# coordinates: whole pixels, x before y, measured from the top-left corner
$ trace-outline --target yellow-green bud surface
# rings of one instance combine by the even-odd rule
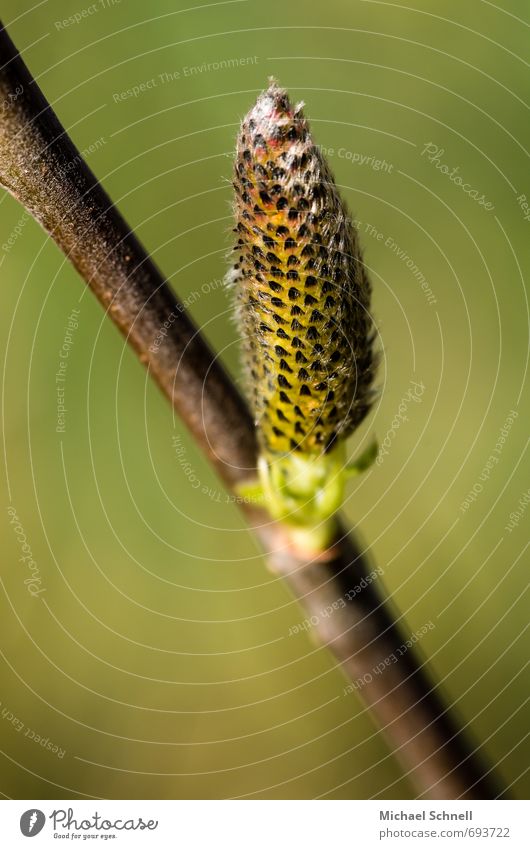
[[[372,320],[370,313],[370,288],[353,224],[323,156],[313,140],[301,106],[292,106],[285,91],[272,82],[242,122],[237,144],[234,184],[237,243],[235,261],[229,277],[235,288],[248,392],[255,418],[261,455],[260,475],[271,513],[304,523],[331,515],[340,505],[343,490],[344,440],[365,417],[371,406],[374,369]]]

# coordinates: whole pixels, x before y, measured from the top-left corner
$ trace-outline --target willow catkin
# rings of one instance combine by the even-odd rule
[[[293,108],[285,91],[272,82],[243,120],[238,137],[234,179],[237,244],[235,261],[230,276],[236,290],[238,318],[243,342],[243,357],[249,396],[255,417],[261,454],[268,463],[290,455],[310,458],[327,455],[361,423],[371,406],[374,371],[373,328],[369,310],[370,289],[353,224],[325,160],[312,138],[301,104]]]

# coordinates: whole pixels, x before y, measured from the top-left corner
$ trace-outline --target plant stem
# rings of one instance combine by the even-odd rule
[[[393,746],[395,754],[423,797],[439,799],[493,798],[503,795],[497,779],[488,769],[463,730],[453,710],[449,714],[444,698],[429,676],[424,659],[417,648],[403,649],[408,636],[396,622],[396,616],[390,601],[383,598],[376,582],[367,583],[361,591],[357,591],[374,573],[364,552],[360,551],[351,535],[340,534],[336,544],[328,553],[329,558],[296,561],[291,553],[279,552],[272,557],[273,568],[287,580],[293,592],[311,616],[318,617],[315,629],[321,642],[328,646],[341,663],[347,675],[357,686],[345,688],[345,693],[358,692]],[[332,615],[322,615],[326,609],[333,609]]]
[[[220,363],[157,268],[85,163],[27,69],[4,28],[0,32],[0,100],[3,104],[0,131],[0,181],[44,227],[82,276],[161,388],[229,489],[254,478],[257,459],[254,427],[247,406]],[[420,654],[412,648],[398,656],[398,650],[407,637],[396,624],[390,603],[383,599],[374,581],[358,593],[352,592],[373,570],[368,558],[338,526],[336,540],[328,550],[304,551],[290,525],[274,521],[254,505],[240,504],[267,553],[270,568],[283,577],[309,615],[318,617],[315,629],[322,643],[328,646],[353,682],[365,678],[359,692],[421,796],[443,799],[496,798],[502,791],[430,681]],[[322,611],[342,598],[346,602],[329,617],[321,616]]]
[[[23,62],[6,31],[0,31],[0,102],[3,106],[0,127],[0,181],[47,230],[90,287],[176,408],[197,441],[226,483],[231,486],[252,474],[255,464],[255,435],[247,407],[211,350],[159,271],[81,157]]]

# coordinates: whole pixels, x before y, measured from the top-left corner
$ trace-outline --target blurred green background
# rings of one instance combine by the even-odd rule
[[[529,227],[518,196],[529,193],[527,152],[528,3],[431,0],[414,9],[398,2],[330,0],[323,4],[249,0],[201,5],[173,0],[47,1],[21,13],[18,0],[4,0],[3,19],[29,67],[88,162],[170,280],[238,380],[238,336],[222,281],[231,240],[231,162],[237,124],[272,74],[304,103],[314,131],[357,218],[373,282],[381,361],[377,409],[351,443],[352,454],[374,433],[391,446],[381,463],[350,487],[345,514],[367,542],[410,632],[433,621],[421,645],[447,694],[517,797],[526,794],[525,638],[528,517],[519,504],[529,487],[524,458],[529,407],[523,392],[528,352],[528,313],[523,278],[528,265]],[[242,518],[131,351],[54,244],[9,196],[0,196],[0,338],[3,365],[1,571],[1,793],[10,798],[228,798],[413,798],[414,791],[355,695],[344,695],[345,680],[326,650],[318,648],[307,633],[288,634],[305,617],[281,582],[268,573]],[[57,433],[56,375],[72,309],[80,310],[66,360],[64,433]],[[14,508],[46,591],[33,599],[23,581],[28,575],[8,508]],[[391,425],[413,381],[424,384],[420,403],[408,402],[404,422]],[[484,208],[436,164],[446,166],[494,207]],[[483,473],[511,410],[516,411],[492,470]],[[431,162],[423,151],[429,143],[443,152]],[[57,752],[36,742],[35,734],[60,748]]]

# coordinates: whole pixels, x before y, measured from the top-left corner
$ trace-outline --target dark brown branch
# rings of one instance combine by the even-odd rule
[[[52,236],[108,312],[164,392],[228,488],[255,476],[256,450],[254,427],[245,402],[162,276],[81,157],[27,69],[4,28],[0,32],[0,101],[2,105],[0,133],[0,181]],[[316,632],[338,659],[353,682],[365,678],[359,692],[421,795],[434,798],[493,798],[501,792],[432,684],[417,652],[411,649],[398,656],[398,650],[407,638],[396,625],[389,601],[383,600],[374,582],[355,594],[354,590],[372,569],[366,556],[339,530],[335,545],[326,552],[301,553],[288,525],[273,523],[260,510],[241,504],[269,556],[269,567],[283,576],[310,616],[317,617]],[[332,616],[322,616],[322,611],[342,599]]]
[[[353,692],[357,691],[382,727],[405,771],[409,773],[420,794],[427,798],[444,799],[494,798],[503,794],[501,788],[457,720],[454,711],[449,714],[444,697],[432,682],[419,649],[400,649],[411,635],[397,625],[391,601],[383,598],[376,583],[370,583],[344,607],[336,604],[332,616],[321,615],[340,599],[347,600],[366,577],[373,573],[365,553],[360,552],[351,536],[342,538],[335,547],[333,560],[294,563],[292,555],[274,557],[278,571],[286,578],[296,596],[302,600],[308,614],[319,618],[315,628],[321,641],[328,646],[343,665],[347,675],[357,686],[348,688]]]
[[[2,29],[0,44],[1,162],[1,181],[52,236],[91,288],[176,408],[197,441],[226,483],[232,485],[251,473],[255,463],[255,445],[253,427],[245,404],[210,349],[162,276],[92,173],[80,160],[80,155],[19,56],[6,31]]]

